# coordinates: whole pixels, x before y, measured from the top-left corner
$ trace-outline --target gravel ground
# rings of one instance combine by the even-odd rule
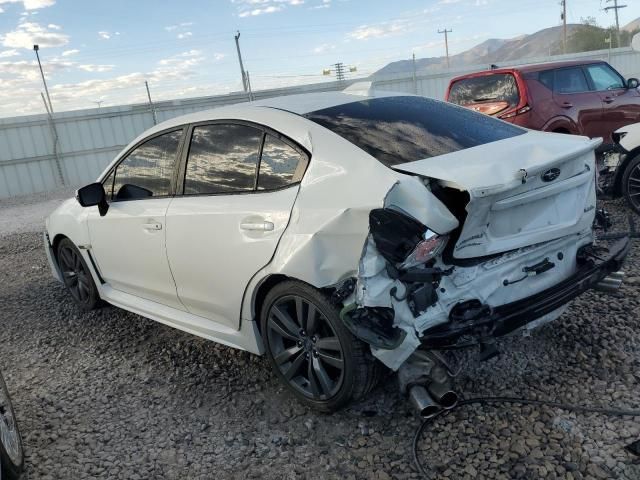
[[[411,457],[411,439],[419,422],[398,393],[394,376],[388,376],[366,401],[334,415],[320,415],[296,403],[278,383],[264,359],[209,342],[109,306],[90,313],[78,312],[61,286],[50,277],[38,230],[28,232],[29,221],[16,220],[19,230],[0,234],[0,365],[13,397],[26,449],[26,478],[124,478],[128,479],[257,478],[268,479],[307,478],[366,479],[419,478]],[[481,364],[472,353],[460,359],[465,367],[457,382],[462,395],[512,395],[598,405],[640,406],[640,358],[639,277],[634,277],[613,297],[590,292],[574,302],[564,317],[524,338],[510,338],[498,342],[503,355]],[[421,460],[435,467],[433,478],[552,478],[565,479],[598,478],[640,479],[640,466],[622,447],[640,437],[640,420],[573,414],[548,407],[464,407],[436,422],[419,444]],[[608,205],[618,215],[618,229],[625,228],[628,211],[618,202]],[[633,276],[640,264],[640,250],[635,246],[626,268]],[[0,220],[19,205],[0,202]],[[48,198],[32,211],[42,212]]]

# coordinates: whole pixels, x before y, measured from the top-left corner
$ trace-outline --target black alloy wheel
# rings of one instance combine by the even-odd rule
[[[269,360],[277,376],[300,401],[320,411],[333,412],[355,400],[360,399],[375,386],[379,377],[380,369],[368,346],[353,336],[342,323],[339,314],[339,307],[333,304],[323,292],[305,283],[292,280],[279,283],[269,291],[262,305],[260,320],[262,337]]]
[[[84,310],[90,310],[97,306],[99,299],[98,292],[88,267],[77,247],[68,239],[64,238],[58,246],[57,255],[57,259],[64,283],[77,305]]]
[[[627,166],[623,178],[623,194],[629,205],[635,212],[640,214],[640,156],[636,156]]]
[[[270,349],[277,367],[290,384],[304,395],[315,400],[325,400],[332,397],[339,389],[344,379],[344,355],[339,339],[330,323],[314,304],[299,296],[289,295],[280,298],[272,305],[268,315],[268,337]]]
[[[16,480],[19,477],[23,467],[24,460],[24,456],[22,443],[10,397],[4,381],[0,374],[0,479]]]

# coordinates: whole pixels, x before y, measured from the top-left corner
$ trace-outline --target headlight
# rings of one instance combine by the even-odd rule
[[[414,249],[404,261],[400,267],[404,269],[408,269],[425,263],[442,253],[447,243],[448,239],[448,235],[439,235],[434,232],[427,230],[424,235],[424,240],[418,243]]]

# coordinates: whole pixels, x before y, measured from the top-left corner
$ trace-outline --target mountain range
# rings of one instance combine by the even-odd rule
[[[557,26],[544,29],[532,34],[528,34],[509,39],[501,39],[495,38],[489,39],[461,53],[449,56],[450,68],[459,68],[472,65],[490,64],[500,62],[507,62],[527,58],[544,57],[562,52],[563,26]],[[434,71],[446,69],[446,57],[428,57],[416,59],[416,71],[421,73],[425,70]],[[400,60],[388,64],[376,72],[373,76],[411,72],[413,68],[412,60]],[[640,29],[640,17],[620,29],[630,32]],[[580,24],[567,24],[567,33],[569,37],[584,26]]]

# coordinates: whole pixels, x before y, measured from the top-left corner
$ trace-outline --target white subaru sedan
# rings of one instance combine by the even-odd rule
[[[490,345],[496,337],[545,323],[560,316],[569,301],[590,288],[612,289],[620,284],[619,268],[630,246],[624,238],[608,249],[593,244],[596,213],[594,150],[601,140],[530,131],[460,107],[422,97],[335,92],[291,96],[200,112],[169,120],[145,132],[124,149],[94,183],[84,187],[52,213],[46,223],[45,246],[54,276],[65,284],[74,302],[82,309],[93,309],[102,301],[214,341],[268,357],[277,375],[302,402],[329,412],[367,394],[376,383],[376,368],[382,364],[396,371],[422,352],[468,345]],[[423,382],[434,402],[440,401],[427,371],[418,374],[410,383]]]

